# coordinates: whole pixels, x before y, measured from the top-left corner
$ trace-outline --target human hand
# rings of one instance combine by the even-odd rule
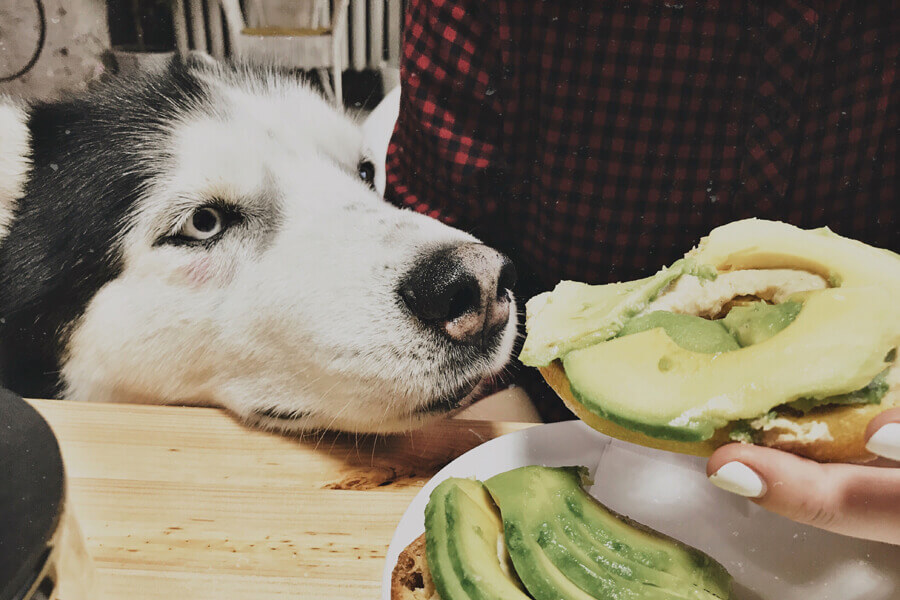
[[[720,448],[709,458],[706,471],[712,483],[723,489],[749,498],[765,508],[795,521],[845,535],[900,545],[900,407],[883,412],[870,422],[866,430],[867,450],[884,458],[866,465],[836,464],[821,464],[792,454],[769,448],[744,444],[731,444]]]

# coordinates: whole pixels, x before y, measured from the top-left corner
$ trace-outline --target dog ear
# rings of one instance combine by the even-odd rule
[[[385,170],[386,156],[389,144],[399,112],[400,98],[400,85],[396,87],[388,93],[364,121],[362,128],[365,144],[371,153],[371,158],[375,166],[375,187],[378,194],[383,194],[385,190]]]
[[[13,217],[16,203],[23,193],[31,163],[30,134],[28,126],[28,115],[24,106],[14,102],[10,99],[0,95],[0,239],[2,239]]]

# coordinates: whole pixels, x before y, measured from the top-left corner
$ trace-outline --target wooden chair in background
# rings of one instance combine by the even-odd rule
[[[238,0],[219,0],[224,16],[232,54],[240,58],[245,58],[285,67],[316,70],[327,95],[338,105],[342,104],[343,46],[346,42],[347,30],[346,14],[350,0],[337,0],[334,13],[329,20],[330,9],[328,0],[250,0],[246,3],[247,9],[246,20]],[[333,85],[329,79],[329,69],[333,78]]]

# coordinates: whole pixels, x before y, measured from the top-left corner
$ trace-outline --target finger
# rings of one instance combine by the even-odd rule
[[[869,423],[866,432],[866,449],[874,454],[896,461],[900,461],[900,407],[881,413]]]
[[[730,444],[717,450],[708,462],[707,473],[712,483],[731,492],[749,497],[765,508],[795,521],[850,536],[900,544],[900,469],[841,464],[822,464],[774,449],[743,444]]]

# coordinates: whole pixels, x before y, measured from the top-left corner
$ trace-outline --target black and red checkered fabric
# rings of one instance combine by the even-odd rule
[[[900,251],[900,205],[897,164],[900,15],[893,2],[797,1],[766,2],[457,0],[412,0],[407,16],[401,69],[403,89],[400,115],[388,153],[387,198],[472,232],[512,256],[520,272],[519,298],[553,287],[562,278],[598,283],[642,277],[677,259],[715,225],[750,216],[787,221],[803,227],[827,225],[838,233]]]

